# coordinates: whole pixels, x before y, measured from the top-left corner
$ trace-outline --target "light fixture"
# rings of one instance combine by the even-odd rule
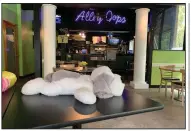
[[[82,34],[80,31],[79,35],[81,36]]]
[[[61,16],[60,15],[56,15],[56,18],[60,18]]]
[[[68,37],[71,35],[68,33],[67,36]]]
[[[86,36],[84,35],[82,35],[82,38],[86,38]]]

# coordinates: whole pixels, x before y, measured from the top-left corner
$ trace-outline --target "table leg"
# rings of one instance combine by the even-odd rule
[[[75,129],[82,129],[82,125],[81,124],[77,124],[72,126],[74,130]]]

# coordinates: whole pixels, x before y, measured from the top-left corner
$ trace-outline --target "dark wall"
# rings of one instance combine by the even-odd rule
[[[135,10],[125,9],[111,9],[111,10],[113,13],[114,14],[122,16],[125,16],[127,21],[123,24],[116,24],[113,22],[110,23],[106,21],[104,21],[100,24],[98,24],[94,22],[84,22],[78,21],[80,22],[75,22],[76,17],[80,12],[84,10],[87,11],[90,9],[74,8],[58,8],[57,10],[57,14],[60,15],[61,15],[61,24],[57,24],[57,29],[62,28],[67,28],[71,30],[99,30],[116,31],[133,31],[134,33],[135,27]],[[93,11],[97,14],[102,17],[105,18],[105,14],[109,9],[104,9],[100,8],[102,9],[93,9]],[[91,8],[90,10],[92,10]]]

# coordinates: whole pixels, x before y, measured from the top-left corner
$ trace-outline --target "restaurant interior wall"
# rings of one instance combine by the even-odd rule
[[[24,75],[23,68],[23,51],[22,53],[23,48],[21,34],[21,4],[2,4],[2,21],[4,20],[14,24],[16,24],[17,30],[17,40],[18,44],[19,58],[19,76],[23,76]],[[2,70],[6,69],[5,68],[4,62],[5,64],[4,59],[4,47],[3,36],[2,38],[2,50],[1,48],[2,52]]]
[[[34,56],[34,47],[33,38],[34,34],[33,29],[33,10],[22,10],[22,37],[23,53],[23,75],[26,76],[24,75],[29,75],[34,73],[34,65],[35,61]]]
[[[160,73],[159,66],[171,65],[175,65],[177,67],[181,67],[185,66],[185,51],[166,51],[158,50],[154,50],[152,56],[152,69],[151,82],[151,86],[161,85],[160,84]],[[181,78],[181,74],[179,73],[173,73],[173,76],[176,77]]]

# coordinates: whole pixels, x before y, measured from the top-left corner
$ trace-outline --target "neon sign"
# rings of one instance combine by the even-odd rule
[[[77,15],[75,20],[76,22],[80,21],[93,22],[99,24],[100,24],[104,21],[106,21],[110,23],[121,24],[125,24],[127,20],[126,21],[126,17],[121,17],[123,16],[112,14],[114,13],[110,10],[105,13],[105,17],[97,16],[96,16],[94,11],[82,11]]]
[[[61,24],[61,16],[57,15],[56,16],[56,24]]]
[[[56,24],[61,24],[61,18],[60,17],[56,17]]]

